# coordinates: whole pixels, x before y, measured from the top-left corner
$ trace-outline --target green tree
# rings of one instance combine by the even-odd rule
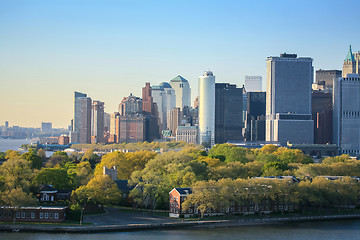
[[[238,147],[234,145],[228,144],[218,144],[211,148],[209,152],[209,156],[212,157],[217,158],[221,160],[224,156],[226,162],[240,162],[245,163],[249,161],[246,157],[248,150],[244,148]]]
[[[52,185],[54,188],[59,189],[72,189],[74,185],[74,181],[68,174],[66,170],[67,169],[55,168],[45,168],[36,174],[36,175],[34,179],[34,183],[39,184],[43,184]]]
[[[30,167],[30,162],[20,157],[14,157],[16,158],[11,158],[5,161],[0,167],[0,176],[2,176],[5,183],[5,187],[7,190],[11,190],[15,188],[21,188],[27,190],[29,189],[31,178],[32,180],[32,171]]]
[[[30,167],[33,169],[40,169],[42,166],[43,162],[41,157],[32,151],[28,151],[20,156],[30,162]]]

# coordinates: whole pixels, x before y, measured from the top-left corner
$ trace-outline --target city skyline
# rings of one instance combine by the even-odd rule
[[[209,69],[217,75],[216,82],[229,82],[240,87],[244,84],[244,75],[258,75],[263,77],[263,90],[265,90],[266,74],[266,58],[285,52],[314,59],[314,69],[341,69],[350,44],[354,52],[360,51],[360,45],[356,41],[359,37],[356,21],[348,21],[344,25],[341,15],[360,6],[357,1],[316,1],[310,6],[301,2],[277,1],[273,3],[262,1],[252,3],[198,1],[194,3],[190,1],[174,2],[159,1],[155,3],[145,2],[127,2],[107,1],[103,3],[93,1],[61,2],[35,1],[1,1],[0,6],[0,27],[1,31],[0,50],[0,76],[3,92],[0,98],[0,126],[9,120],[10,126],[40,127],[42,122],[52,122],[54,128],[67,127],[72,119],[73,109],[72,97],[74,91],[84,92],[93,99],[105,102],[105,112],[114,113],[122,99],[132,93],[136,96],[141,96],[141,89],[146,81],[158,86],[161,82],[168,82],[179,74],[189,81],[192,90],[191,103],[197,97],[198,87],[197,81],[202,72]]]

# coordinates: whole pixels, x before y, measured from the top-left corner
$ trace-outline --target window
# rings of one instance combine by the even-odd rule
[[[20,218],[20,212],[16,212],[16,218]]]
[[[59,213],[54,213],[54,217],[55,219],[59,219]]]
[[[51,211],[50,215],[50,219],[53,219],[53,213]]]
[[[27,214],[25,212],[21,212],[21,218],[25,218],[25,214]]]
[[[31,218],[34,219],[35,217],[35,212],[31,212]]]
[[[47,212],[45,212],[45,219],[48,219],[49,217],[49,213]]]
[[[39,218],[42,219],[44,218],[44,213],[42,212],[40,212]]]

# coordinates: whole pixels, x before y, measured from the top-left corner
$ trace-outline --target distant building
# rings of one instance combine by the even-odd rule
[[[120,104],[119,105],[119,112],[121,116],[123,116],[142,113],[143,111],[143,102],[141,98],[134,96],[131,92],[129,97],[124,97]]]
[[[13,222],[14,218],[13,214],[15,214],[17,221],[26,222],[53,223],[57,223],[64,222],[66,218],[66,211],[67,207],[46,207],[42,206],[38,207],[22,207],[18,208],[5,206],[0,206],[0,222]]]
[[[140,115],[134,115],[120,116],[119,121],[120,127],[119,125],[120,134],[118,139],[118,143],[134,143],[146,141],[146,118],[144,115],[138,114]]]
[[[92,106],[92,113],[91,118],[92,116],[91,138],[91,142],[94,143],[104,143],[104,122],[105,118],[104,113],[104,102],[98,101],[93,101]]]
[[[91,141],[91,98],[87,97],[87,95],[79,92],[75,92],[74,95],[74,120],[73,133],[72,131],[70,135],[71,137],[71,143],[90,143]]]
[[[178,126],[176,132],[176,141],[184,141],[188,143],[197,144],[198,140],[198,127],[196,126],[184,125],[186,126]]]
[[[324,70],[320,69],[316,71],[316,84],[320,86],[324,86],[322,90],[324,91],[328,91],[332,92],[333,88],[333,83],[334,79],[336,79],[342,76],[342,71],[338,70]],[[318,89],[313,89],[316,90]]]
[[[163,130],[167,129],[167,116],[169,111],[175,107],[176,107],[176,98],[174,89],[172,89],[171,85],[168,83],[164,82],[157,86],[152,86],[152,95],[154,103],[156,103],[158,107],[160,123],[161,130]]]
[[[180,124],[181,120],[181,112],[180,108],[173,108],[173,109],[169,111],[168,116],[168,128],[171,132],[174,137],[176,136],[176,130]]]
[[[5,127],[6,129],[9,128],[9,122],[7,121],[5,121]]]
[[[105,132],[109,132],[110,130],[110,121],[111,117],[110,114],[105,112],[104,115],[104,130]]]
[[[199,104],[199,97],[197,96],[194,101],[194,109],[197,109]]]
[[[69,136],[65,135],[61,135],[58,140],[59,145],[68,145],[70,141]]]
[[[42,122],[41,125],[41,131],[44,132],[51,132],[52,130],[52,123],[50,122]]]
[[[359,74],[359,68],[357,68],[358,63],[357,62],[352,52],[351,45],[350,46],[349,51],[345,59],[343,64],[342,77],[345,78],[347,77],[347,74]]]
[[[297,58],[297,54],[281,54],[280,57],[267,57],[267,80],[266,103],[266,141],[276,141],[280,142],[282,146],[286,146],[287,142],[296,143],[313,143],[313,121],[311,115],[311,88],[313,80],[312,58]]]
[[[321,144],[332,143],[332,93],[328,93],[320,91],[312,91],[312,118],[314,121],[314,144]]]
[[[352,156],[360,156],[360,136],[359,132],[360,126],[360,79],[358,74],[348,74],[346,78],[340,78],[336,80],[334,84],[333,103],[334,103],[333,110],[333,143],[337,145],[339,149],[340,154],[348,154]]]
[[[199,108],[198,106],[199,112],[199,143],[207,147],[212,147],[215,143],[215,85],[215,77],[211,71],[206,71],[203,75],[199,77]]]
[[[246,92],[258,92],[262,91],[262,77],[260,76],[245,76],[245,88]]]
[[[247,109],[246,128],[245,135],[247,141],[265,141],[265,125],[266,103],[266,92],[247,92]]]
[[[231,84],[227,83],[215,83],[215,144],[225,143],[231,140],[236,141],[243,140],[242,132],[243,102],[243,88],[237,88],[236,85]]]
[[[120,132],[120,113],[118,112],[114,112],[116,113],[110,114],[110,136],[108,142],[111,143],[117,143],[119,142]]]
[[[170,83],[171,87],[175,90],[176,100],[176,107],[181,109],[185,106],[191,107],[191,90],[189,82],[184,78],[182,76],[178,75],[178,76],[171,80]]]

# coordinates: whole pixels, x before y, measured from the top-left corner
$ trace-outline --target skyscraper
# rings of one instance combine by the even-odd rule
[[[211,147],[215,142],[215,77],[211,71],[205,71],[203,75],[199,77],[199,140],[200,144],[202,144],[207,147]]]
[[[237,88],[236,85],[231,84],[227,83],[215,83],[215,144],[225,143],[229,141],[238,141],[243,140],[242,131],[243,123],[242,125],[243,110],[242,112],[243,98],[243,88]]]
[[[71,137],[71,143],[90,143],[91,141],[91,98],[89,97],[85,94],[78,92],[74,92],[74,120],[73,133],[72,131],[70,135]]]
[[[142,93],[143,109],[143,113],[147,115],[151,115],[153,111],[153,97],[151,95],[151,88],[150,83],[146,83],[145,87],[143,88],[142,89]]]
[[[260,76],[245,76],[245,88],[246,92],[258,92],[262,91],[262,77]]]
[[[312,58],[297,58],[297,54],[281,54],[280,57],[267,57],[267,81],[266,104],[266,141],[278,141],[282,146],[286,145],[288,141],[295,144],[313,143],[313,120],[311,120],[311,88],[313,80]]]
[[[91,142],[94,143],[103,143],[104,141],[104,119],[105,121],[104,112],[104,102],[98,101],[93,101],[92,106],[92,117],[91,136]]]
[[[171,87],[175,90],[176,100],[176,107],[177,107],[181,109],[185,106],[191,107],[191,91],[189,83],[186,79],[179,75],[178,76],[171,80],[170,83]]]
[[[354,156],[360,156],[360,136],[359,132],[360,126],[360,79],[358,74],[348,74],[346,78],[339,78],[334,81],[333,102],[333,143],[339,147],[339,154],[348,154]]]
[[[266,109],[266,92],[247,92],[247,107],[246,130],[246,140],[251,141],[265,141],[265,121],[264,121]]]
[[[152,86],[152,95],[154,103],[156,103],[158,107],[160,122],[161,130],[165,130],[167,127],[167,115],[169,111],[175,107],[176,107],[176,99],[175,92],[172,88],[170,84],[166,82],[162,82],[159,86]]]

